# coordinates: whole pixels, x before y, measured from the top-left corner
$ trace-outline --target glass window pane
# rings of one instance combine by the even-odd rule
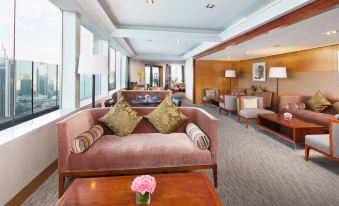
[[[159,67],[152,67],[152,87],[158,87],[159,85]]]
[[[89,55],[93,55],[93,54],[94,46],[93,48],[94,40],[94,35],[88,30],[85,27],[81,26],[80,45],[80,53],[82,54]],[[91,98],[92,94],[92,75],[84,74],[80,74],[80,100],[83,100]]]
[[[15,107],[15,116],[16,118],[31,114],[32,114],[32,78],[32,62],[28,61],[16,61],[16,95],[15,100],[16,98]]]
[[[57,77],[57,65],[52,65],[41,63],[34,63],[34,67],[33,74],[34,74],[33,81],[33,113],[37,112],[57,106],[57,96],[56,98],[57,90],[57,83],[56,85]]]
[[[151,83],[150,80],[151,68],[148,66],[146,66],[145,69],[145,86],[148,85],[152,84]]]
[[[115,81],[115,50],[111,48],[109,48],[109,66],[108,83],[108,89],[111,90],[115,89],[116,88]]]
[[[1,0],[0,13],[0,74],[0,125],[6,123],[4,122],[11,124],[13,111],[12,108],[13,88],[13,84],[11,84],[13,77],[14,66],[13,61],[13,54],[14,32],[14,0]]]

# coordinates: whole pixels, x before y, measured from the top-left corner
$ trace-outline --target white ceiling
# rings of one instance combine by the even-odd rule
[[[109,40],[111,45],[120,50],[132,58],[150,60],[184,60],[228,39],[232,38],[242,33],[250,30],[264,23],[272,20],[295,9],[314,1],[312,0],[216,0],[155,0],[155,5],[150,5],[146,4],[146,0],[48,0],[65,11],[74,11],[80,14],[81,18],[81,23],[101,38]],[[206,9],[206,5],[211,3],[216,6],[212,9]]]
[[[337,44],[339,43],[339,33],[332,35],[324,35],[325,32],[335,30],[339,31],[339,8],[327,12],[292,25],[284,28],[273,31],[241,44],[226,48],[226,49],[202,58],[204,60],[239,60],[250,59],[267,56],[285,53],[330,45]]]

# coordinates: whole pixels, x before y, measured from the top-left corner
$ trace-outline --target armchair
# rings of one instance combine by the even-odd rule
[[[220,114],[222,109],[223,110],[229,113],[229,116],[231,116],[232,112],[237,112],[237,99],[238,97],[234,95],[224,95],[224,102],[220,102],[219,105],[219,112]]]
[[[336,160],[334,161],[339,161],[339,120],[329,119],[329,134],[313,135],[306,135],[305,138],[305,161],[308,161],[309,157],[309,153],[310,149],[311,149],[320,153],[331,159]]]
[[[206,103],[210,103],[210,100],[216,98],[220,97],[219,96],[219,89],[213,88],[204,88],[202,91],[202,99],[203,103],[205,106],[206,108]]]
[[[257,115],[260,114],[275,114],[272,111],[264,109],[265,107],[264,97],[252,96],[239,96],[238,99],[237,103],[238,113],[238,122],[240,122],[241,118],[244,118],[246,122],[246,128],[248,128],[249,120],[257,120]]]

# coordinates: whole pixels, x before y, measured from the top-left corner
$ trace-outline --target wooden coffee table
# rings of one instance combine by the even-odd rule
[[[324,134],[325,130],[323,126],[312,123],[298,119],[293,117],[291,121],[286,121],[282,114],[263,114],[258,116],[257,121],[258,127],[268,131],[289,141],[294,143],[294,148],[296,148],[296,144],[304,144],[305,140],[305,135],[316,134]]]
[[[221,103],[225,101],[218,99],[220,98],[213,98],[209,100],[211,101],[210,102],[211,104],[216,106],[219,107],[219,103]]]
[[[188,205],[203,206],[212,206],[214,205],[221,206],[222,204],[217,194],[205,173],[201,172],[193,172],[191,173],[159,174],[155,175],[157,185],[155,191],[151,196],[151,205],[174,206]],[[115,177],[81,178],[75,180],[59,200],[56,205],[60,206],[69,205],[120,205],[128,206],[131,205],[135,205],[135,192],[131,192],[131,184],[136,176],[117,176]]]

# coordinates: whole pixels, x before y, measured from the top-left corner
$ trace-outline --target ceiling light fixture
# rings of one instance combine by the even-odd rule
[[[154,4],[154,0],[146,0],[147,5],[148,4],[152,4],[150,5]]]
[[[246,51],[246,54],[250,54],[250,51]]]
[[[215,7],[215,5],[213,4],[212,4],[205,5],[207,6],[205,7],[210,9]]]
[[[327,35],[331,35],[339,33],[338,32],[338,30],[331,30],[333,31],[328,31],[322,34]]]
[[[177,38],[176,43],[179,44],[180,42],[179,38],[178,40]]]

